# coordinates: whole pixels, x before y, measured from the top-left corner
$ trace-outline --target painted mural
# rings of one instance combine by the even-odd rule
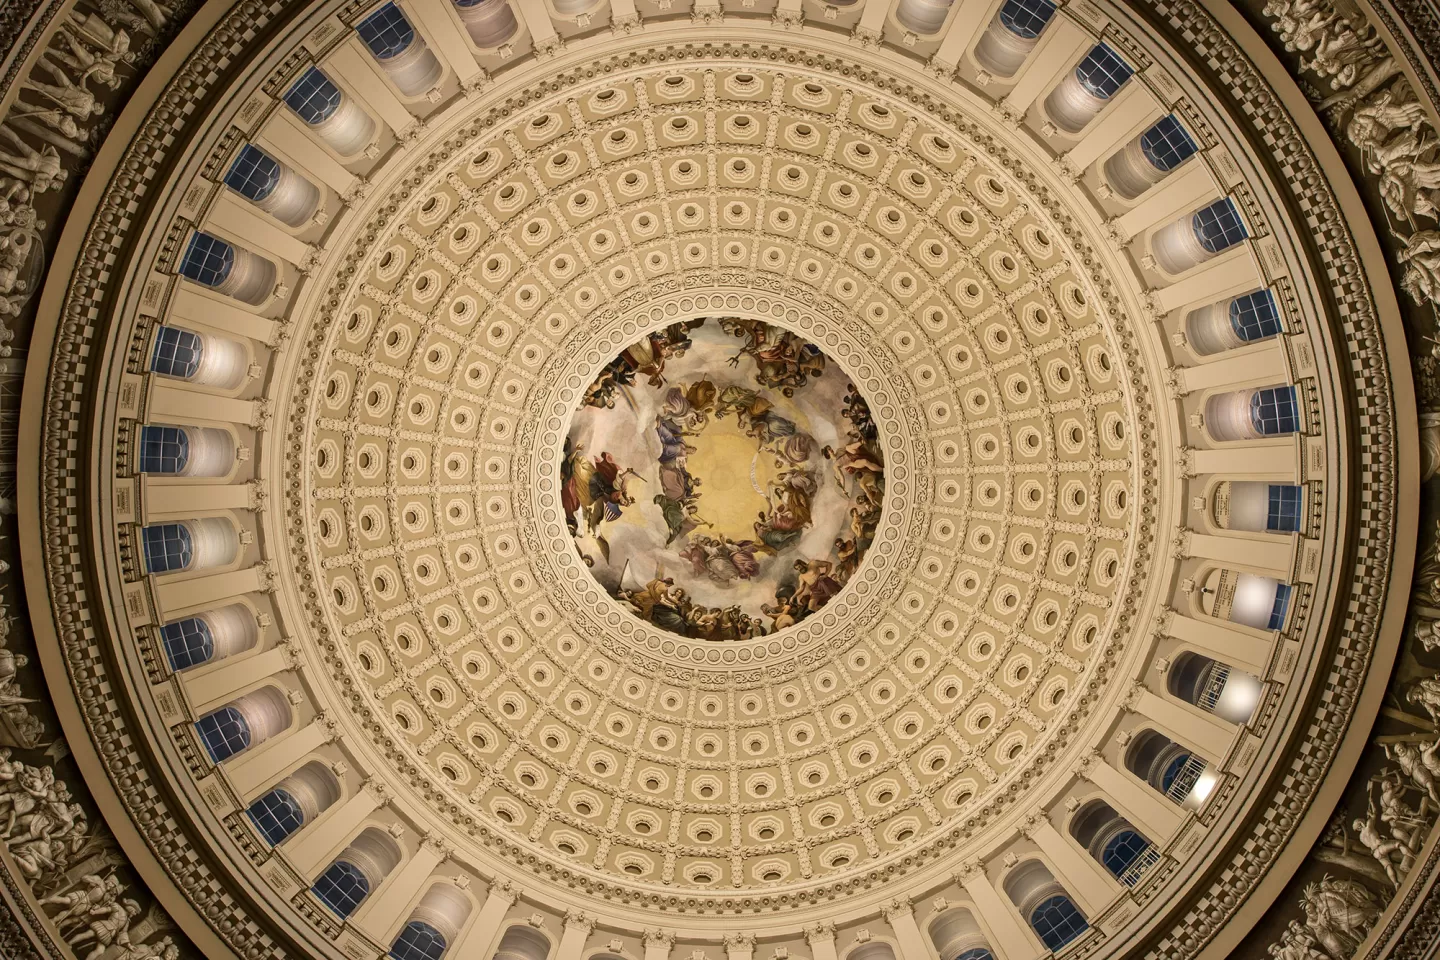
[[[734,317],[705,317],[674,323],[629,345],[602,370],[585,394],[567,437],[562,470],[562,502],[578,552],[598,583],[636,616],[669,632],[704,640],[725,641],[766,635],[801,621],[829,603],[859,567],[881,517],[885,466],[874,421],[860,392],[816,345],[788,331],[757,320]]]

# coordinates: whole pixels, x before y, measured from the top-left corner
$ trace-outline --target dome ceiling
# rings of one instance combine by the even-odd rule
[[[724,893],[812,884],[905,857],[912,867],[941,855],[935,837],[970,838],[1058,760],[1109,685],[1149,581],[1126,574],[1151,541],[1133,441],[1144,429],[1124,372],[1143,361],[1117,347],[1118,293],[1105,272],[1077,273],[1073,215],[1040,185],[1023,185],[968,130],[827,74],[715,58],[680,62],[576,84],[476,136],[474,124],[427,157],[425,176],[372,195],[374,240],[352,250],[332,288],[339,306],[315,327],[293,383],[307,416],[283,445],[291,474],[305,479],[289,529],[324,603],[306,605],[332,682],[351,695],[377,754],[421,791],[438,791],[464,839],[489,826],[500,843],[633,884]],[[639,496],[683,481],[645,463],[664,390],[701,383],[717,396],[694,412],[714,421],[692,435],[701,491],[691,499],[720,536],[764,545],[756,564],[837,563],[833,542],[858,502],[869,549],[824,607],[785,628],[761,610],[803,573],[760,574],[748,608],[764,635],[712,639],[654,592],[684,590],[701,529],[637,552],[625,540]],[[845,394],[852,384],[868,408],[881,470],[840,490],[822,450],[842,437]],[[730,429],[729,458],[744,455],[750,498],[712,508],[704,447],[742,414],[751,430]],[[790,335],[806,360],[766,373],[743,351]],[[578,456],[589,497],[610,481],[617,513],[569,513]],[[597,395],[615,370],[634,369],[611,409]],[[823,548],[784,536],[808,512]],[[739,592],[706,571],[696,598]],[[720,280],[745,292],[688,295],[685,289]],[[593,410],[621,412],[606,426]]]
[[[1029,960],[1046,954],[1189,957],[1244,936],[1323,825],[1377,710],[1402,626],[1415,451],[1398,433],[1414,404],[1380,361],[1402,335],[1373,232],[1346,219],[1361,202],[1312,138],[1310,109],[1244,30],[1231,37],[1199,9],[1035,0],[821,4],[749,0],[672,10],[670,0],[401,0],[393,4],[317,2],[207,10],[178,41],[174,83],[128,113],[77,207],[71,286],[54,281],[35,335],[52,371],[30,388],[34,450],[85,452],[44,458],[26,535],[44,571],[31,600],[65,730],[126,848],[179,925],[218,956],[418,957],[427,936],[448,956],[597,960],[752,960],[757,939],[778,960]]]

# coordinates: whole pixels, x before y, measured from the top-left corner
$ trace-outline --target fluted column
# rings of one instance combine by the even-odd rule
[[[1285,381],[1289,379],[1289,368],[1280,338],[1275,338],[1255,345],[1247,350],[1228,352],[1206,362],[1177,370],[1179,384],[1185,392],[1197,392],[1212,388],[1244,383]]]
[[[177,284],[173,289],[168,318],[183,325],[188,321],[263,343],[271,342],[277,325],[275,321],[258,315],[234,303],[207,294],[189,284]],[[149,415],[154,416],[156,411],[152,408]]]
[[[1250,537],[1239,535],[1217,535],[1190,533],[1185,539],[1184,556],[1215,561],[1223,564],[1254,568],[1282,580],[1288,580],[1293,570],[1294,543],[1290,537]]]
[[[386,795],[382,786],[368,780],[363,787],[336,809],[329,811],[313,824],[307,825],[282,843],[279,848],[285,858],[308,883],[313,882],[358,831],[370,815],[386,801]]]
[[[232,788],[246,805],[265,792],[277,781],[322,745],[334,739],[335,732],[333,727],[322,714],[303,727],[275,737],[227,762],[222,769]]]
[[[313,248],[280,226],[275,219],[262,213],[252,204],[230,190],[221,191],[209,213],[205,223],[251,242],[252,249],[264,251],[266,256],[275,257],[296,266],[305,263]]]
[[[1070,840],[1061,835],[1047,818],[1042,817],[1028,828],[1028,835],[1046,857],[1054,869],[1056,878],[1089,918],[1098,915],[1120,890],[1119,882],[1112,874]]]
[[[247,483],[209,483],[202,481],[145,476],[143,487],[141,523],[149,523],[171,519],[180,519],[230,510],[253,510],[254,496],[253,487]]]
[[[1003,102],[1016,113],[1023,115],[1040,95],[1049,89],[1055,80],[1076,67],[1079,60],[1094,42],[1093,37],[1065,15],[1058,14],[1042,35],[1039,43],[1028,59],[1028,67],[1021,71],[1017,82]]]
[[[202,715],[230,700],[239,691],[295,666],[296,660],[295,646],[284,644],[256,654],[218,660],[212,665],[180,673],[178,677],[187,699],[196,715]]]
[[[1110,804],[1153,842],[1162,846],[1176,831],[1184,818],[1184,812],[1148,785],[1114,767],[1093,753],[1081,764],[1080,774],[1102,792]]]
[[[804,929],[804,934],[811,951],[813,960],[837,960],[837,954],[835,940],[835,930],[833,924],[827,923],[821,923]],[[646,960],[652,960],[647,951]]]
[[[1134,711],[1152,720],[1166,731],[1200,751],[1212,764],[1223,760],[1234,738],[1236,727],[1198,709],[1155,694],[1147,690],[1141,690],[1134,698]]]
[[[1242,256],[1214,259],[1191,270],[1181,279],[1158,288],[1150,294],[1158,308],[1162,313],[1186,305],[1201,305],[1215,302],[1227,295],[1233,296],[1264,284],[1253,257]]]
[[[1168,223],[1218,197],[1221,191],[1204,163],[1191,163],[1186,165],[1146,193],[1145,199],[1116,219],[1116,226],[1128,237],[1136,237],[1148,228]]]
[[[460,960],[489,960],[493,956],[504,920],[510,909],[518,899],[518,892],[506,882],[495,881],[490,884],[487,896],[474,920],[459,938],[450,955]]]
[[[157,608],[156,612],[158,621],[164,623],[176,618],[178,612],[187,609],[202,609],[217,605],[249,593],[262,592],[269,588],[268,571],[262,564],[250,568],[182,579],[172,579],[156,584],[154,590]]]
[[[1148,89],[1143,84],[1127,84],[1116,96],[1104,116],[1096,120],[1084,133],[1081,140],[1064,155],[1076,172],[1083,171],[1115,146],[1126,143],[1142,132],[1161,117],[1164,112]]]
[[[974,915],[992,946],[998,960],[1034,960],[1045,952],[1037,938],[1019,916],[1017,908],[992,885],[980,864],[972,864],[970,868],[957,877],[976,906]]]
[[[1284,437],[1272,441],[1225,445],[1215,449],[1195,449],[1190,454],[1193,472],[1200,475],[1211,474],[1237,478],[1249,476],[1282,476],[1288,479],[1298,479],[1301,464],[1296,438]]]
[[[1257,675],[1262,675],[1269,661],[1272,646],[1270,642],[1234,628],[1218,620],[1195,618],[1173,613],[1162,621],[1161,630],[1170,637],[1185,643],[1218,660],[1249,671]]]
[[[566,914],[562,934],[559,945],[556,960],[581,960],[587,940],[595,924],[594,918],[581,912],[571,911]]]
[[[891,927],[899,948],[900,960],[934,960],[915,918],[912,905],[909,901],[897,899],[881,907],[882,914]]]
[[[360,905],[351,919],[355,926],[377,942],[388,945],[397,934],[400,926],[422,894],[424,883],[449,854],[442,844],[432,838],[426,838],[415,853],[382,881],[378,889]]]
[[[466,41],[463,29],[448,9],[451,0],[407,0],[405,6],[407,13],[413,14],[418,26],[423,27],[426,41],[439,59],[453,71],[462,85],[469,85],[485,75]]]

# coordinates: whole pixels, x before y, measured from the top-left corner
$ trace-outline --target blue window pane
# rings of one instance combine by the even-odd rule
[[[178,671],[207,662],[214,656],[214,645],[213,636],[207,624],[197,616],[165,624],[160,630],[162,643],[172,669]]]
[[[1163,773],[1161,779],[1161,787],[1162,791],[1169,793],[1174,786],[1192,757],[1187,753],[1181,753],[1172,760]]]
[[[241,150],[225,176],[224,183],[251,201],[260,202],[272,194],[279,182],[281,171],[280,163],[255,146],[247,144]]]
[[[172,475],[181,473],[188,464],[189,450],[189,438],[182,428],[168,426],[144,426],[141,431],[139,465],[139,472]]]
[[[994,960],[993,954],[987,948],[972,948],[960,954],[955,960]]]
[[[1295,386],[1259,389],[1251,399],[1251,422],[1256,431],[1265,436],[1283,435],[1299,432],[1299,415]]]
[[[999,13],[1000,22],[1011,32],[1022,39],[1035,39],[1041,34],[1056,10],[1056,5],[1048,0],[1006,0]]]
[[[158,332],[149,368],[157,374],[184,379],[189,379],[197,373],[203,356],[204,340],[199,334],[169,326],[161,326]]]
[[[414,40],[415,34],[413,27],[395,3],[388,3],[356,25],[356,31],[378,61],[390,60],[405,51]]]
[[[190,531],[180,524],[163,524],[144,527],[142,531],[142,543],[147,572],[154,574],[183,570],[189,566],[193,555],[193,546]]]
[[[299,804],[290,793],[277,787],[256,800],[247,810],[247,815],[272,847],[277,845],[304,825],[304,813]]]
[[[1268,623],[1268,629],[1275,630],[1282,629],[1293,589],[1290,585],[1282,584],[1277,586],[1275,600]]]
[[[1196,237],[1204,248],[1211,253],[1218,253],[1246,239],[1248,232],[1233,201],[1229,197],[1214,203],[1196,213],[1191,220]]]
[[[369,881],[359,869],[347,861],[337,860],[321,875],[312,888],[313,893],[330,909],[342,918],[348,917],[369,894]]]
[[[1262,290],[1233,299],[1229,308],[1229,317],[1232,328],[1238,337],[1246,343],[1277,336],[1282,330],[1278,308],[1270,291]]]
[[[1136,831],[1126,830],[1116,834],[1104,847],[1101,858],[1103,864],[1115,877],[1120,877],[1150,846],[1147,840]]]
[[[342,101],[341,91],[318,69],[310,67],[294,84],[285,95],[285,103],[308,125],[320,124],[334,114]]]
[[[1163,118],[1144,132],[1141,137],[1140,144],[1143,153],[1158,170],[1168,172],[1197,152],[1198,146],[1173,114]]]
[[[1133,74],[1133,69],[1111,48],[1107,44],[1101,43],[1094,47],[1076,69],[1076,75],[1083,87],[1091,94],[1101,99],[1110,99]]]
[[[410,921],[392,945],[390,956],[396,960],[440,960],[444,953],[447,945],[444,937],[437,929],[422,921]]]
[[[1032,911],[1030,920],[1032,927],[1048,949],[1056,952],[1088,929],[1088,923],[1068,897],[1062,894],[1047,898]]]
[[[196,722],[196,729],[213,763],[220,763],[250,746],[251,735],[249,727],[240,711],[233,707],[226,707],[202,717]]]
[[[1297,532],[1300,528],[1301,500],[1301,487],[1294,485],[1285,485],[1271,484],[1268,490],[1267,530],[1278,532]]]
[[[202,232],[197,232],[192,237],[179,266],[180,274],[204,286],[215,287],[223,283],[233,269],[235,258],[234,248],[223,240]]]

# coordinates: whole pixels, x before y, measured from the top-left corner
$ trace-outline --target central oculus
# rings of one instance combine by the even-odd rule
[[[631,343],[606,365],[587,390],[567,436],[564,451],[562,502],[576,548],[597,583],[637,617],[666,631],[693,638],[723,642],[767,635],[803,620],[826,605],[855,573],[873,539],[883,504],[884,467],[875,424],[860,392],[818,346],[783,328],[741,317],[704,317],[672,324]]]

